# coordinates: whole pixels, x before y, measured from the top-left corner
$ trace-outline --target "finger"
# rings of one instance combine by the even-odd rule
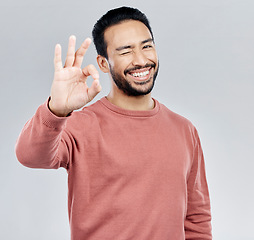
[[[94,80],[91,86],[88,90],[88,97],[90,101],[101,91],[101,86],[98,79],[97,79],[95,80]]]
[[[72,67],[75,57],[75,51],[76,37],[72,35],[71,37],[70,35],[69,41],[67,55],[65,63],[65,67]]]
[[[91,43],[91,39],[89,38],[87,38],[82,44],[80,48],[79,48],[75,54],[75,58],[73,66],[80,68],[82,64],[84,56]]]
[[[54,61],[55,71],[59,71],[63,68],[62,64],[61,53],[61,48],[60,44],[58,44],[55,46],[55,50]]]
[[[82,71],[86,78],[89,76],[92,76],[94,80],[99,80],[99,74],[97,70],[94,65],[90,64],[92,65],[89,65],[84,68],[83,69]]]

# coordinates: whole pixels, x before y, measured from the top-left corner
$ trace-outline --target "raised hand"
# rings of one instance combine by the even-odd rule
[[[64,68],[62,64],[61,53],[61,47],[58,43],[55,48],[55,54],[54,61],[55,69],[54,78],[51,89],[51,98],[49,103],[49,107],[52,112],[56,115],[60,117],[67,116],[69,113],[82,107],[92,100],[96,95],[100,92],[101,88],[99,81],[99,73],[93,65],[89,65],[82,69],[81,70],[81,65],[83,61],[84,56],[91,42],[91,39],[87,38],[82,44],[80,48],[75,52],[76,39],[75,36],[70,36],[69,41],[67,55]],[[92,76],[93,80],[91,87],[89,88],[86,83],[88,76]]]

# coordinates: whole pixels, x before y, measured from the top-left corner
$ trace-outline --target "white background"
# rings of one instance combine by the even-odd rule
[[[96,20],[109,9],[123,5],[137,7],[147,15],[151,23],[160,60],[160,70],[153,96],[172,110],[190,119],[198,129],[204,150],[208,182],[211,196],[214,240],[253,240],[254,214],[254,176],[253,172],[254,98],[254,0],[177,0],[95,1],[75,0],[71,1],[49,0],[38,1],[26,0],[10,0],[0,3],[0,55],[0,68],[1,128],[0,159],[1,163],[0,178],[0,239],[44,240],[69,239],[69,230],[67,210],[67,175],[65,169],[53,170],[39,170],[24,168],[16,159],[14,149],[16,139],[24,124],[34,113],[39,105],[45,101],[50,93],[50,88],[53,77],[53,57],[55,43],[61,43],[65,57],[69,34],[76,34],[78,46],[87,36],[91,36],[92,28]],[[95,100],[107,94],[110,86],[109,77],[102,73],[100,77],[103,90]],[[85,64],[95,63],[96,53],[93,44],[86,55]]]

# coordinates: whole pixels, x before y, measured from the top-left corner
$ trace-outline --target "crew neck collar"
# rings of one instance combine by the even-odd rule
[[[153,100],[155,104],[154,108],[151,110],[145,110],[141,111],[135,110],[129,110],[121,108],[113,104],[105,97],[104,97],[100,99],[100,102],[106,107],[110,110],[116,113],[127,116],[136,117],[150,117],[158,113],[159,109],[159,102],[155,99],[153,99]]]

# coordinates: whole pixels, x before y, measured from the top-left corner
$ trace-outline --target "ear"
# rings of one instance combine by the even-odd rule
[[[97,61],[98,65],[102,72],[103,71],[104,73],[108,73],[109,71],[109,66],[108,62],[106,58],[100,55],[97,56]]]

